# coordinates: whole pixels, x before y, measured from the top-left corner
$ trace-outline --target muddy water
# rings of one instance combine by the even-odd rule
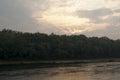
[[[45,67],[29,68],[29,66],[27,66],[28,68],[15,69],[15,66],[14,69],[10,70],[10,68],[8,69],[4,69],[2,70],[1,68],[0,75],[0,80],[120,80],[120,62],[105,62],[103,63],[93,63],[77,64],[73,64],[64,66],[58,65],[60,66],[49,67]]]

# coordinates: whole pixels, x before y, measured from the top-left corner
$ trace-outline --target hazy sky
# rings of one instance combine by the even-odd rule
[[[108,36],[109,38],[116,39],[120,38],[120,0],[0,0],[0,30],[2,30],[4,28],[20,31],[31,32],[38,32],[47,33],[49,34],[53,32],[56,34],[84,34],[88,36]]]

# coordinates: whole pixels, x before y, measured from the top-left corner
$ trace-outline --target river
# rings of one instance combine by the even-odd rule
[[[33,68],[28,68],[33,65],[30,65],[24,68],[24,67],[19,66],[19,68],[15,68],[17,67],[15,66],[11,68],[8,65],[6,68],[2,69],[4,67],[1,67],[0,72],[0,80],[120,80],[120,62],[101,62],[97,63],[88,63],[74,64],[54,66],[41,67],[37,66]],[[24,66],[23,64],[22,66]]]

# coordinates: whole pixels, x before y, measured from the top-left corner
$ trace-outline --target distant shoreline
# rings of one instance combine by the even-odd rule
[[[0,60],[0,65],[23,65],[26,64],[24,65],[31,64],[73,64],[86,63],[91,63],[104,62],[120,62],[120,59],[93,59],[91,60],[53,60],[39,61],[10,61],[4,60]]]

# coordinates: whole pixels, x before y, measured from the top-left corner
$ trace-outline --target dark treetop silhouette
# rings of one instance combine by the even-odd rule
[[[94,37],[87,37],[84,35],[69,35],[71,36],[63,35],[56,35],[52,33],[53,34],[49,35],[41,33],[26,33],[3,29],[4,30],[0,31],[0,60],[71,60],[71,59],[73,60],[78,59],[76,60],[85,59],[91,59],[116,58],[120,58],[120,40],[112,40],[106,37],[100,37],[102,38]]]

